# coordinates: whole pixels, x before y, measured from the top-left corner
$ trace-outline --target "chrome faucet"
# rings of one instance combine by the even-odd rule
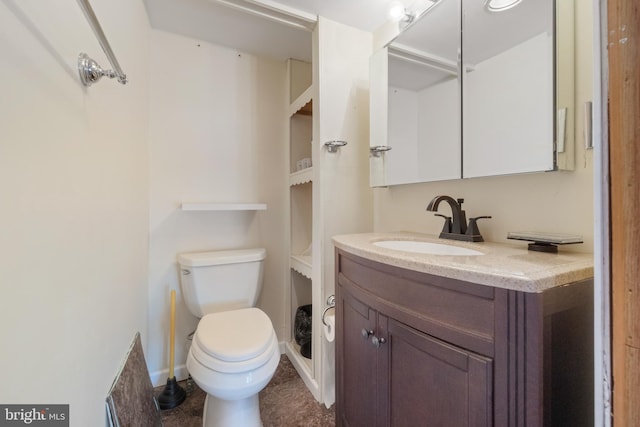
[[[437,212],[439,204],[444,201],[450,205],[452,213],[452,217],[448,217],[437,213],[435,215],[445,218],[445,224],[439,236],[439,238],[464,241],[481,242],[484,240],[479,231],[477,224],[477,219],[492,218],[489,216],[483,216],[469,219],[469,225],[467,226],[466,214],[462,207],[464,199],[460,198],[456,200],[449,196],[443,195],[438,195],[430,201],[426,208],[426,211]]]

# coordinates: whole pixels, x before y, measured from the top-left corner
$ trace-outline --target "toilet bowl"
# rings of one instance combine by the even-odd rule
[[[261,287],[262,277],[262,261],[266,254],[264,249],[242,250],[182,254],[178,257],[181,269],[181,283],[186,305],[193,314],[201,318],[193,337],[192,344],[187,357],[187,368],[195,383],[206,393],[203,421],[203,427],[262,427],[259,410],[258,394],[272,378],[280,359],[278,342],[271,320],[263,311],[254,307]]]
[[[280,359],[277,339],[270,320],[265,313],[256,308],[243,309],[206,315],[202,318],[194,335],[193,342],[187,358],[187,367],[197,385],[207,393],[203,418],[203,426],[262,426],[259,411],[258,394],[272,378]]]

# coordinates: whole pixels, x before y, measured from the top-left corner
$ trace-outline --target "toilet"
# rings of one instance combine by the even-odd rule
[[[187,368],[196,384],[207,393],[203,416],[203,427],[257,427],[262,426],[259,410],[258,394],[267,384],[273,376],[280,359],[278,341],[270,319],[264,312],[255,307],[262,286],[263,264],[267,250],[260,248],[179,254],[181,285],[184,300],[190,312],[200,318],[187,358]]]

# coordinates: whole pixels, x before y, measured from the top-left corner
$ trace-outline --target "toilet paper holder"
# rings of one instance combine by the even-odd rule
[[[324,310],[321,317],[322,323],[326,326],[330,326],[326,323],[325,318],[326,314],[330,309],[335,308],[335,294],[334,296],[333,294],[328,297],[326,302],[327,306]]]

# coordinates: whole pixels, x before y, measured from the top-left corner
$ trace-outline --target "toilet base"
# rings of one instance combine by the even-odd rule
[[[244,399],[234,400],[225,400],[219,399],[207,393],[205,401],[203,417],[203,427],[262,427],[263,425],[260,417],[259,406],[259,400],[258,393]]]

